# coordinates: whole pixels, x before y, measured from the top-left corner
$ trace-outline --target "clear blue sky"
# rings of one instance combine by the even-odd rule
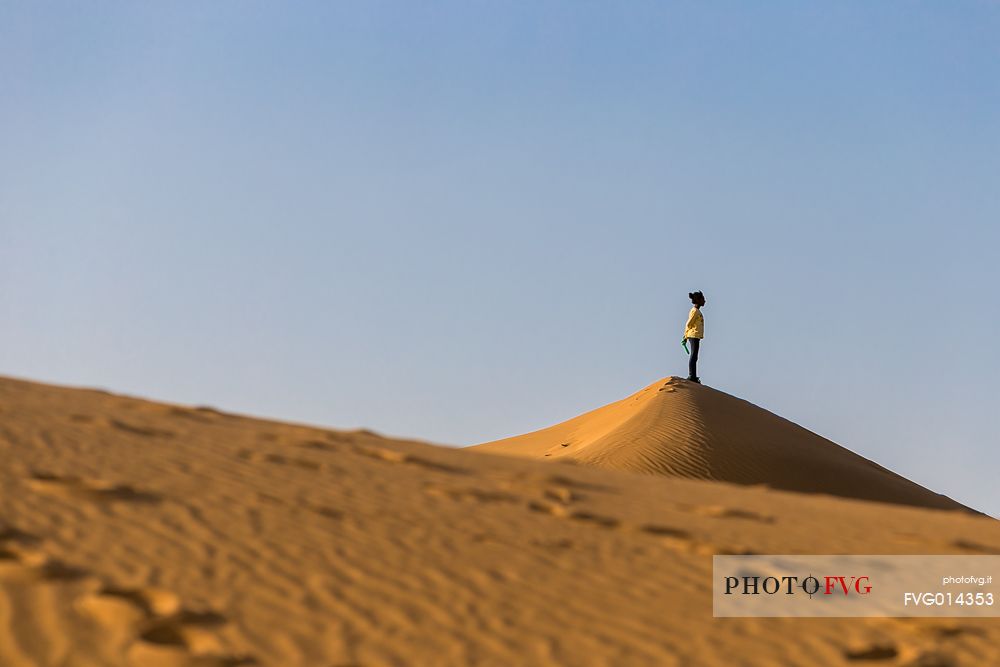
[[[691,290],[702,289],[708,298],[701,375],[707,383],[766,407],[940,492],[1000,514],[1000,300],[1000,4],[993,2],[462,2],[320,2],[3,3],[0,7],[0,373],[340,427],[362,427],[449,444],[469,444],[536,429],[629,394],[661,376],[687,373],[680,338]]]

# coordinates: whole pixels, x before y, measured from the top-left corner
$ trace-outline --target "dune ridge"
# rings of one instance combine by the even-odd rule
[[[975,511],[947,497],[933,492],[845,448],[767,410],[713,388],[675,377],[661,379],[628,397],[553,426],[527,434],[476,445],[473,450],[553,460],[571,461],[598,467],[642,473],[748,484],[763,484],[773,488],[935,508]]]
[[[1000,553],[1000,522],[967,513],[875,503],[725,483],[545,462],[381,437],[370,431],[340,431],[233,415],[219,410],[152,402],[101,391],[66,388],[0,378],[0,666],[5,667],[536,667],[565,666],[732,667],[856,665],[876,656],[879,665],[969,667],[1000,664],[1000,628],[994,619],[826,619],[819,623],[780,618],[712,619],[712,555],[748,553]]]

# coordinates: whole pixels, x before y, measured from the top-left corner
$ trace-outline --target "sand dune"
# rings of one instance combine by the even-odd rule
[[[643,475],[391,440],[363,431],[333,431],[235,416],[211,409],[161,404],[111,394],[0,379],[0,666],[127,667],[253,665],[296,667],[633,665],[668,666],[860,665],[975,665],[1000,665],[1000,629],[994,620],[870,619],[712,619],[710,555],[717,553],[1000,553],[1000,524],[983,516],[764,489],[721,482]]]
[[[569,460],[593,466],[644,473],[748,484],[762,484],[778,489],[830,494],[845,497],[945,509],[970,509],[908,480],[859,455],[766,410],[713,388],[670,377],[652,384],[629,397],[551,427],[530,433],[476,446],[477,450],[552,460]]]

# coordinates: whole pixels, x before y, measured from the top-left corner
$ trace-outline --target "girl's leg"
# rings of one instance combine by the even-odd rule
[[[697,378],[697,364],[700,345],[700,339],[694,338],[689,338],[688,341],[691,347],[691,354],[689,360],[689,378]]]

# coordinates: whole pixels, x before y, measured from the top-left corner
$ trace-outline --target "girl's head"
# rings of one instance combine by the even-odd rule
[[[700,290],[695,292],[689,293],[689,297],[691,300],[692,304],[698,307],[704,306],[706,302],[704,296]]]

